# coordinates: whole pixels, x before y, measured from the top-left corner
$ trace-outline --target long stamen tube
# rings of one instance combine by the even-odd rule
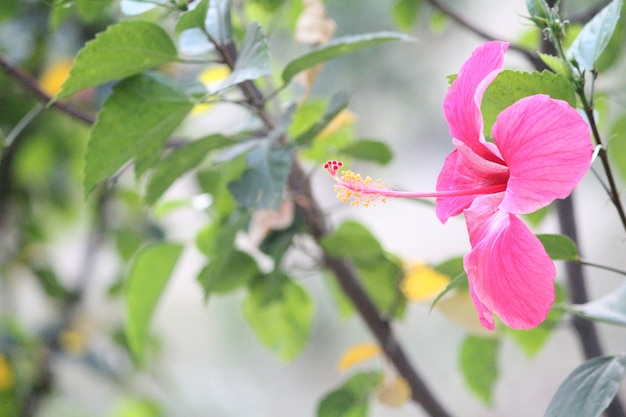
[[[387,197],[398,198],[428,198],[451,197],[492,194],[505,191],[507,185],[503,184],[486,185],[468,189],[463,189],[428,192],[412,192],[393,190],[383,184],[381,180],[374,180],[369,176],[362,178],[360,174],[347,170],[342,171],[338,177],[338,170],[344,165],[341,161],[332,160],[325,163],[324,167],[336,180],[335,190],[337,191],[337,197],[344,203],[350,202],[354,206],[362,205],[367,207],[379,200],[384,203]]]

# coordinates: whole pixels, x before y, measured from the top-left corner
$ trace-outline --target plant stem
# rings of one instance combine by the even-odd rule
[[[15,66],[10,63],[2,56],[0,56],[0,68],[19,83],[27,92],[31,94],[40,101],[45,104],[49,104],[51,100],[50,96],[40,88],[38,81],[31,75],[27,73],[17,66]],[[88,124],[93,124],[95,120],[92,115],[70,104],[58,101],[51,104],[51,107],[60,110],[78,120],[80,120]]]
[[[625,275],[626,277],[626,271],[613,267],[596,263],[586,261],[582,260],[579,260],[578,263],[579,263],[583,266],[587,266],[612,272],[621,275]]]
[[[406,380],[411,389],[412,399],[419,404],[433,417],[446,417],[450,416],[427,386],[424,381],[410,361],[399,342],[393,333],[389,322],[383,318],[361,284],[357,274],[351,264],[344,260],[331,257],[325,253],[323,260],[324,265],[333,272],[344,293],[348,296],[385,353],[387,357],[394,365],[399,374]],[[293,165],[289,178],[289,188],[293,195],[297,196],[296,200],[297,206],[313,238],[318,242],[330,232],[323,213],[313,196],[308,178],[297,161]]]
[[[601,138],[595,119],[592,101],[587,99],[584,91],[581,87],[577,92],[588,120],[594,140],[600,147],[598,155],[604,169],[608,183],[609,192],[609,196],[617,211],[624,230],[626,231],[626,213],[621,201],[618,187],[608,158],[608,154]]]
[[[452,8],[442,3],[438,0],[426,0],[427,3],[448,17],[460,26],[467,29],[481,38],[487,40],[495,40],[496,38],[479,27],[470,22]],[[526,49],[509,41],[510,44],[509,49],[517,52],[521,54],[534,65],[542,62],[540,58]]]
[[[449,413],[443,408],[410,361],[392,330],[390,324],[380,313],[363,287],[357,274],[352,265],[345,260],[332,257],[325,253],[323,257],[323,265],[333,272],[340,286],[346,295],[350,299],[388,358],[394,365],[397,371],[409,384],[413,401],[419,404],[433,417],[450,417]],[[298,211],[303,217],[309,232],[318,244],[322,238],[330,233],[324,214],[318,205],[312,193],[308,177],[296,159],[292,166],[288,181],[288,186],[290,193],[295,199]],[[253,81],[247,81],[239,85],[240,90],[265,125],[266,130],[271,130],[276,124],[265,108],[265,99]],[[234,68],[237,52],[234,44],[222,45],[210,37],[218,52],[230,68]]]
[[[577,316],[573,316],[571,321],[577,336],[585,358],[589,359],[603,355],[603,351],[596,328],[595,323]],[[589,301],[582,264],[569,261],[565,263],[568,294],[571,302],[577,304],[583,304]],[[557,200],[556,205],[561,232],[568,237],[580,248],[572,195],[563,200]],[[617,394],[611,402],[605,412],[607,417],[625,417],[624,408]],[[555,54],[555,45],[544,39],[542,43],[542,52]],[[589,118],[592,131],[597,130],[592,112]],[[539,71],[547,69],[542,62],[534,67]],[[556,0],[546,0],[549,6],[554,8]],[[557,46],[561,50],[558,52],[563,53],[562,46],[559,39],[557,39]],[[600,140],[598,135],[595,140]]]

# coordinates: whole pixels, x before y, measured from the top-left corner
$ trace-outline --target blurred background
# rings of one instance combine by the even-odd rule
[[[136,370],[109,335],[117,333],[124,321],[124,302],[115,295],[124,272],[119,239],[105,235],[96,254],[87,256],[95,235],[93,219],[99,203],[97,194],[84,199],[80,182],[87,127],[55,111],[44,111],[25,129],[34,138],[16,163],[20,200],[4,214],[0,244],[0,311],[4,331],[22,335],[25,346],[33,343],[31,333],[56,339],[62,353],[30,352],[40,360],[49,361],[55,380],[53,391],[42,394],[38,417],[121,417],[162,415],[182,417],[272,417],[315,416],[318,400],[350,376],[336,365],[344,352],[355,344],[375,341],[357,315],[343,320],[322,276],[304,273],[298,282],[309,290],[316,304],[315,322],[310,342],[302,355],[291,363],[282,363],[262,346],[243,319],[240,303],[243,295],[212,296],[207,302],[195,278],[202,265],[202,257],[192,245],[197,231],[208,218],[191,204],[161,216],[146,211],[129,190],[108,210],[108,221],[115,229],[165,234],[188,245],[153,318],[152,331],[157,354],[148,360],[148,368]],[[327,97],[338,91],[348,91],[358,137],[381,139],[393,149],[394,160],[386,166],[355,162],[351,169],[409,190],[434,190],[437,175],[452,146],[442,111],[448,80],[483,40],[423,5],[411,33],[416,42],[384,44],[327,62],[313,90],[313,96]],[[498,360],[500,371],[493,407],[488,408],[468,392],[458,368],[458,348],[467,331],[424,305],[411,305],[403,322],[396,325],[397,333],[422,376],[454,416],[541,416],[560,383],[582,360],[579,347],[569,327],[557,330],[537,357],[530,359],[505,338]],[[442,226],[429,206],[409,201],[392,201],[366,209],[341,204],[334,196],[331,178],[316,171],[314,178],[315,193],[335,224],[347,219],[357,219],[367,225],[387,250],[408,262],[436,263],[467,252],[469,245],[463,219],[454,219]],[[0,10],[0,53],[38,78],[71,58],[86,40],[123,15],[116,1],[107,12],[86,21],[71,16],[52,31],[48,17],[53,3],[40,0],[4,0]],[[611,204],[593,176],[587,176],[575,196],[584,259],[625,269],[624,240]],[[452,0],[444,3],[498,39],[519,41],[532,31],[524,0]],[[391,0],[327,0],[328,15],[337,23],[336,36],[397,29]],[[5,74],[0,72],[0,127],[6,136],[36,104]],[[71,289],[79,284],[89,268],[90,282],[69,330],[58,335],[50,325],[59,318],[58,299],[50,296],[54,280]],[[192,134],[198,129],[227,130],[242,120],[236,109],[220,108],[218,113],[192,116],[184,129]],[[289,32],[269,31],[271,53],[281,66],[299,51]],[[618,276],[598,270],[588,270],[593,299],[618,286]],[[598,326],[607,354],[625,351],[626,335],[618,327]],[[394,409],[373,401],[370,416],[397,417],[426,415],[412,403]],[[177,182],[164,200],[188,199],[196,191],[193,179]],[[505,61],[505,68],[531,70],[523,58],[510,50]],[[106,93],[104,88],[74,99],[88,107]],[[364,369],[392,369],[382,358],[376,358],[358,365]],[[557,221],[551,213],[540,231],[558,233]],[[567,1],[568,11],[585,10],[589,1]],[[19,265],[24,258],[42,265],[35,273]],[[621,62],[606,77],[617,77],[624,66]],[[624,111],[617,91],[611,103]],[[132,188],[132,178],[121,177],[120,181]],[[29,356],[20,366],[33,366]]]

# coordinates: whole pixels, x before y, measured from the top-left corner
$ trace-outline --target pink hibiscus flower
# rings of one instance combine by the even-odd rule
[[[485,140],[483,133],[483,120],[480,108],[483,93],[500,71],[508,44],[494,41],[479,46],[461,68],[444,101],[444,112],[455,148],[446,159],[437,182],[437,193],[414,193],[391,190],[380,183],[348,171],[343,171],[340,179],[336,175],[342,163],[330,160],[325,166],[338,181],[337,188],[339,198],[367,205],[383,197],[436,198],[436,214],[444,224],[449,217],[464,213],[472,249],[464,258],[464,267],[468,276],[470,293],[483,327],[493,330],[495,312],[508,327],[519,329],[533,329],[545,319],[554,300],[555,267],[541,243],[517,215],[530,213],[549,204],[555,199],[568,197],[590,167],[592,148],[588,125],[573,108],[563,101],[553,99],[545,95],[535,95],[521,99],[500,113],[492,129],[493,143]]]

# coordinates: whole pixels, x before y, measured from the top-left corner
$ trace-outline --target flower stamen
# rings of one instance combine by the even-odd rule
[[[351,205],[356,206],[362,205],[368,207],[379,200],[385,203],[386,197],[403,198],[436,198],[466,196],[470,196],[499,193],[506,191],[506,183],[486,184],[477,185],[476,187],[465,189],[443,190],[432,192],[410,192],[394,190],[383,184],[382,179],[374,180],[368,176],[364,178],[359,174],[348,170],[343,171],[338,175],[338,171],[344,165],[341,161],[331,160],[324,164],[324,168],[332,175],[337,183],[334,187],[337,197],[344,203],[350,202]]]

